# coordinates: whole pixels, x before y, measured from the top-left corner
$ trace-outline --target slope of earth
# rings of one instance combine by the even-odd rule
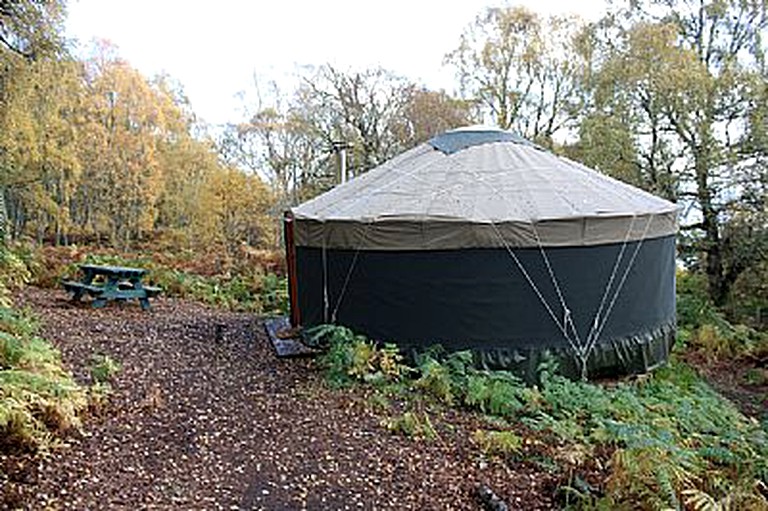
[[[549,509],[557,506],[552,499],[554,477],[536,465],[485,460],[469,440],[481,418],[450,411],[451,417],[436,417],[439,438],[429,441],[392,434],[382,424],[382,417],[369,406],[361,390],[329,390],[311,360],[277,360],[258,320],[251,315],[221,311],[190,302],[166,299],[155,300],[151,311],[144,312],[135,304],[111,304],[103,310],[69,303],[63,292],[29,288],[19,298],[19,304],[33,310],[43,322],[43,335],[61,350],[64,362],[83,383],[89,383],[93,354],[107,355],[121,364],[107,407],[87,420],[81,433],[68,437],[64,446],[36,456],[18,454],[1,456],[0,507],[34,509],[480,509],[474,495],[477,484],[486,482],[514,509]]]
[[[763,354],[762,360],[733,357],[709,360],[704,354],[692,353],[684,358],[688,363],[697,368],[698,372],[720,393],[734,403],[746,416],[755,418],[768,427],[768,361]]]

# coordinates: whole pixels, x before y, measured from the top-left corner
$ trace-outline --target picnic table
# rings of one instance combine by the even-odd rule
[[[89,264],[81,264],[79,267],[83,276],[80,281],[69,280],[62,283],[65,289],[73,294],[72,301],[79,301],[86,293],[94,298],[92,306],[97,308],[104,307],[109,300],[123,301],[130,299],[138,299],[143,310],[150,309],[149,298],[155,296],[161,292],[160,288],[152,286],[147,286],[142,283],[142,279],[147,273],[147,269],[116,266],[108,266]]]

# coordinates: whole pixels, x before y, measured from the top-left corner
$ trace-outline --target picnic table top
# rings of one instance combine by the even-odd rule
[[[84,271],[100,274],[109,274],[132,275],[142,275],[148,272],[146,269],[129,267],[106,265],[84,264],[80,264],[78,267]]]

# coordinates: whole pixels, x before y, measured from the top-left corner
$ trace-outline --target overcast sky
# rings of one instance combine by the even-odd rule
[[[442,66],[443,55],[456,47],[461,32],[484,7],[501,3],[484,0],[386,0],[373,2],[362,0],[251,0],[186,1],[178,0],[70,0],[67,34],[85,44],[95,38],[107,39],[118,46],[120,55],[148,77],[164,71],[183,85],[196,113],[211,124],[238,121],[242,103],[237,97],[238,92],[253,90],[254,73],[263,81],[274,80],[288,84],[299,66],[330,63],[347,70],[381,66],[432,88],[453,92],[454,82],[451,70]],[[575,12],[588,20],[598,18],[604,8],[604,0],[559,1],[555,0],[523,0],[517,2],[545,14]]]

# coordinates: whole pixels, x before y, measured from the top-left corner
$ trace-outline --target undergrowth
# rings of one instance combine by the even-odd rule
[[[60,434],[80,427],[82,416],[97,398],[103,402],[106,396],[97,387],[87,388],[78,384],[69,372],[64,369],[59,352],[47,341],[39,336],[39,322],[30,312],[12,308],[11,294],[29,282],[41,267],[31,253],[20,250],[12,251],[5,247],[0,247],[0,452],[19,450],[35,451],[55,445]]]
[[[99,384],[103,385],[108,384],[121,369],[121,364],[108,355],[100,354],[94,354],[91,358],[91,363],[90,368],[91,376],[95,384]]]
[[[108,250],[100,250],[72,247],[46,247],[42,248],[20,250],[27,265],[30,269],[32,281],[43,287],[58,287],[63,279],[77,278],[79,264],[88,263],[93,264],[140,267],[148,270],[147,283],[162,288],[164,295],[201,301],[210,305],[235,310],[255,312],[261,314],[284,314],[288,312],[288,290],[286,278],[279,275],[273,269],[256,259],[245,257],[241,260],[233,261],[225,265],[219,261],[206,265],[188,254],[171,255],[160,253],[143,253],[129,254]]]
[[[768,333],[742,324],[733,323],[707,298],[705,276],[685,271],[678,271],[677,278],[678,348],[700,353],[710,361],[721,359],[755,359],[768,357]]]
[[[58,434],[80,426],[80,416],[89,406],[89,391],[75,382],[70,373],[63,369],[59,353],[46,341],[37,335],[37,322],[29,314],[2,307],[0,311],[0,450],[33,450],[53,445]]]
[[[567,505],[575,507],[614,509],[764,509],[768,507],[768,438],[758,423],[743,416],[734,406],[711,389],[693,370],[679,361],[638,380],[605,385],[570,380],[558,375],[552,361],[540,367],[541,386],[529,387],[511,373],[479,371],[473,367],[471,353],[462,352],[440,357],[431,352],[420,356],[415,367],[404,366],[392,346],[382,347],[342,327],[322,326],[312,333],[329,347],[321,362],[329,381],[337,385],[361,382],[386,390],[400,389],[400,397],[423,396],[441,405],[458,407],[488,415],[558,439],[569,453],[568,466],[559,468],[572,474],[575,467],[606,452],[609,475],[600,488],[592,492],[587,485],[569,489]],[[473,440],[484,453],[519,456],[523,443],[510,428],[497,432],[476,431]],[[424,417],[408,412],[384,423],[389,430],[412,436],[426,437]],[[401,367],[392,370],[390,363]]]

